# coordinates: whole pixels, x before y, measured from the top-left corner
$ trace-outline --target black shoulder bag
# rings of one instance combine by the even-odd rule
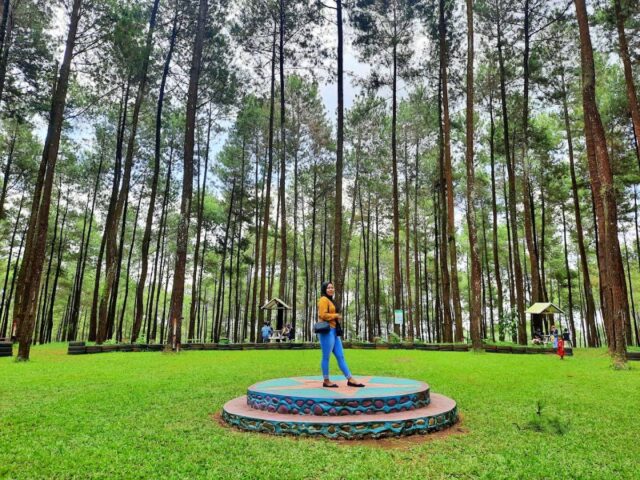
[[[330,325],[328,322],[324,321],[319,321],[314,324],[314,333],[319,334],[328,333],[330,330]]]

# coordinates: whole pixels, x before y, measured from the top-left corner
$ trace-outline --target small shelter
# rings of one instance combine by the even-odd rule
[[[542,319],[544,318],[544,328],[548,333],[549,326],[554,324],[553,315],[557,314],[564,315],[564,311],[556,305],[550,302],[537,302],[530,306],[525,312],[531,315],[532,335],[538,330],[542,331],[543,323]]]
[[[287,310],[292,310],[292,308],[279,298],[274,298],[268,301],[262,306],[260,308],[263,310],[277,310],[276,325],[276,330],[282,330],[284,326],[284,315]]]

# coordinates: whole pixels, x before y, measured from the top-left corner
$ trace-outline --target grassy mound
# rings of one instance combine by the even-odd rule
[[[640,401],[640,365],[632,364],[629,371],[612,371],[604,351],[577,350],[574,357],[560,361],[555,355],[498,355],[449,352],[347,350],[347,360],[354,373],[408,377],[428,381],[433,391],[455,398],[462,414],[465,434],[440,437],[400,449],[385,449],[375,445],[274,437],[243,433],[221,427],[210,418],[228,400],[244,393],[248,385],[268,378],[315,374],[319,368],[319,351],[192,351],[178,355],[158,353],[116,353],[76,356],[66,356],[66,344],[32,348],[32,361],[20,365],[10,358],[0,358],[0,478],[425,478],[637,478],[640,453],[637,418]]]

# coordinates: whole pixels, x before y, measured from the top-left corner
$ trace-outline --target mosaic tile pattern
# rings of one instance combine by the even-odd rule
[[[333,439],[356,439],[394,437],[416,434],[424,434],[448,428],[457,422],[458,418],[457,406],[448,412],[431,416],[422,416],[408,420],[384,421],[384,415],[380,414],[378,419],[372,421],[353,423],[316,423],[279,421],[277,418],[272,420],[258,419],[236,415],[223,411],[222,417],[228,424],[246,431],[266,433],[277,435],[314,436],[321,436]]]
[[[365,388],[347,387],[345,377],[335,377],[333,381],[338,382],[339,388],[331,389],[322,387],[322,377],[316,376],[277,379],[259,383],[248,388],[247,403],[253,409],[282,414],[290,414],[324,416],[355,415],[399,412],[413,410],[427,406],[430,402],[429,387],[426,383],[413,380],[385,377],[357,377],[358,381],[366,385]]]

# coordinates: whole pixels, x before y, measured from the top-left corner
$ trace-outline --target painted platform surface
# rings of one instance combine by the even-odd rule
[[[246,395],[230,401],[223,407],[222,418],[229,424],[244,430],[282,435],[313,436],[322,436],[330,438],[360,439],[365,438],[376,438],[422,434],[444,429],[457,422],[458,416],[456,401],[438,394],[431,394],[431,401],[428,406],[408,411],[388,413],[378,413],[374,415],[314,416],[301,416],[297,414],[283,414],[254,409],[248,405]]]
[[[247,405],[252,408],[272,413],[302,415],[329,416],[337,416],[402,412],[426,407],[430,403],[429,385],[423,382],[404,378],[369,376],[356,376],[357,381],[366,385],[365,388],[349,387],[344,376],[332,377],[332,381],[340,386],[336,388],[327,388],[322,386],[323,378],[319,376],[304,376],[269,380],[252,385],[247,392]]]

